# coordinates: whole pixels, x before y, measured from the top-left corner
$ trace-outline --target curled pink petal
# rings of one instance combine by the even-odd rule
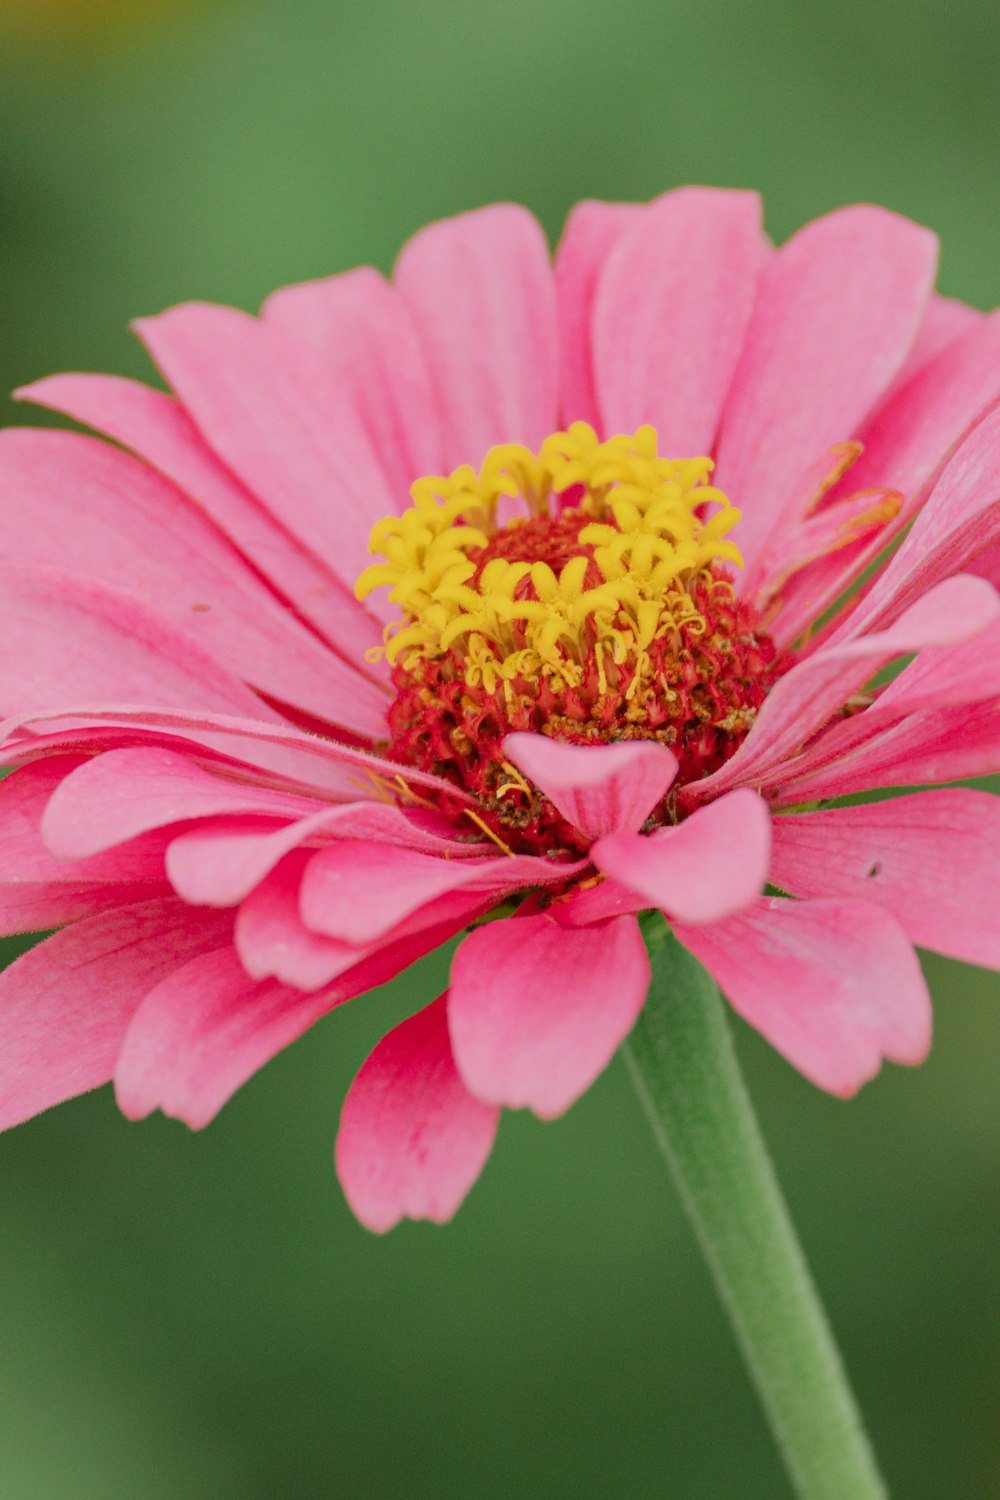
[[[88,761],[61,779],[46,807],[42,820],[42,835],[47,846],[57,857],[68,860],[86,859],[159,827],[189,820],[236,814],[255,814],[277,819],[302,817],[317,810],[313,800],[227,778],[198,766],[190,757],[163,748],[113,749]]]
[[[482,857],[491,847],[479,842],[461,843],[428,825],[431,820],[418,818],[388,804],[363,802],[326,807],[276,828],[272,821],[249,817],[213,819],[207,826],[196,826],[170,840],[166,853],[166,871],[176,892],[194,905],[231,906],[243,901],[285,854],[310,842],[360,838],[456,859]]]
[[[344,840],[317,852],[310,861],[303,880],[301,906],[303,920],[312,930],[359,946],[376,940],[427,904],[454,891],[480,891],[498,901],[505,894],[528,887],[563,882],[581,871],[581,864],[567,865],[526,856],[507,857],[502,855],[480,860],[452,860],[401,847]]]
[[[381,1234],[405,1217],[444,1222],[452,1217],[482,1170],[494,1142],[500,1110],[480,1102],[467,1090],[455,1066],[450,1045],[446,1012],[446,994],[387,1034],[362,1066],[344,1102],[336,1148],[337,1171],[349,1203],[361,1223]]]
[[[761,894],[768,877],[771,842],[771,818],[763,799],[745,787],[720,797],[671,829],[663,829],[646,838],[630,833],[616,833],[597,842],[590,853],[596,866],[619,883],[645,898],[646,903],[687,924],[718,922],[751,906]]]
[[[592,839],[615,831],[636,831],[666,794],[677,775],[677,761],[672,752],[652,741],[634,741],[602,745],[574,745],[536,734],[513,733],[504,740],[504,749],[510,760],[538,786],[569,822]]]

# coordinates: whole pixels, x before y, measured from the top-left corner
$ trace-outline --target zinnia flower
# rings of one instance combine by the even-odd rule
[[[502,1105],[557,1117],[596,1079],[640,1013],[650,974],[638,913],[659,910],[742,1016],[819,1087],[848,1096],[889,1060],[916,1064],[930,1044],[931,1006],[912,944],[1000,968],[994,882],[1000,850],[1000,803],[983,791],[947,788],[834,807],[847,793],[949,782],[1000,770],[1000,603],[989,579],[1000,509],[1000,322],[934,294],[935,237],[879,207],[850,206],[808,225],[775,252],[764,238],[754,194],[683,188],[645,206],[584,202],[572,213],[553,265],[537,223],[519,206],[494,206],[425,228],[404,249],[391,282],[367,268],[278,291],[255,318],[225,307],[185,304],[137,326],[173,394],[96,374],[54,376],[19,393],[105,435],[14,429],[1,434],[4,763],[18,768],[0,787],[0,912],[6,932],[62,928],[0,977],[0,1124],[8,1126],[111,1078],[128,1117],[159,1109],[200,1128],[266,1060],[334,1007],[373,988],[464,929],[447,992],[385,1037],[363,1066],[345,1104],[336,1158],[348,1201],[368,1226],[451,1216],[488,1157]]]

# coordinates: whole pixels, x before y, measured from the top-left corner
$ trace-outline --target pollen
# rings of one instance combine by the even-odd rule
[[[479,796],[488,829],[516,849],[579,848],[579,840],[554,810],[503,758],[502,740],[512,729],[527,729],[579,743],[650,737],[670,746],[680,761],[682,782],[715,770],[742,741],[775,674],[775,648],[733,592],[733,571],[742,561],[730,534],[740,513],[711,481],[710,458],[661,458],[652,426],[602,442],[585,423],[547,437],[537,454],[517,444],[492,448],[478,472],[468,466],[414,483],[411,508],[374,526],[369,550],[380,559],[357,580],[358,598],[385,587],[400,616],[386,627],[383,647],[397,695],[390,713],[391,758],[435,772]]]

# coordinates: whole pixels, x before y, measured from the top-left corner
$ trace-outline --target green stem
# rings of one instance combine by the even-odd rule
[[[786,1208],[736,1058],[719,990],[703,967],[661,925],[651,943],[653,978],[647,1005],[624,1049],[631,1073],[698,1236],[798,1496],[808,1500],[884,1500],[888,1492],[880,1476],[828,1324]]]

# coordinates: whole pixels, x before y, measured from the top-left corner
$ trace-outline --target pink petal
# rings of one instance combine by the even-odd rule
[[[774,881],[798,897],[852,897],[873,902],[890,910],[911,942],[974,964],[1000,969],[1000,924],[997,920],[996,876],[1000,865],[1000,797],[967,789],[950,789],[894,798],[882,803],[781,816],[775,820]]]
[[[471,858],[486,852],[483,843],[462,843],[432,831],[398,808],[379,803],[359,803],[329,807],[278,828],[257,818],[226,819],[181,834],[170,842],[166,856],[167,873],[176,892],[186,900],[197,905],[230,906],[241,902],[287,853],[310,841],[343,838],[374,840],[455,858]]]
[[[0,512],[4,557],[11,562],[63,568],[118,593],[130,595],[198,644],[228,670],[270,696],[318,718],[340,721],[354,733],[376,738],[384,733],[386,692],[333,655],[281,605],[187,497],[149,467],[103,442],[75,433],[8,429],[0,434]],[[23,503],[28,492],[45,511],[46,525],[39,528],[36,509]]]
[[[549,915],[560,924],[572,928],[589,927],[613,917],[634,914],[648,909],[649,903],[645,896],[611,878],[599,877],[594,881],[582,883],[569,892],[565,898],[554,902],[548,909]]]
[[[478,890],[496,899],[521,888],[563,882],[582,870],[582,863],[562,864],[529,856],[509,857],[499,853],[487,859],[453,860],[410,849],[344,839],[313,854],[303,880],[300,911],[307,928],[356,946],[374,942],[426,905],[451,892]]]
[[[120,377],[88,374],[55,375],[14,392],[16,397],[43,405],[105,434],[130,449],[192,498],[268,580],[324,635],[329,645],[364,673],[364,652],[381,641],[381,628],[356,600],[353,593],[268,512],[213,454],[180,404],[169,394]]]
[[[412,313],[426,349],[442,407],[447,434],[449,467],[465,462],[478,466],[491,446],[516,441],[536,450],[557,425],[558,342],[553,281],[545,238],[533,217],[518,205],[498,204],[427,226],[407,242],[397,263],[394,280]]]
[[[163,879],[151,879],[146,881],[112,883],[64,880],[52,883],[20,882],[0,886],[0,933],[5,936],[46,932],[125,907],[171,896],[170,885]]]
[[[810,737],[826,725],[853,694],[882,666],[895,657],[929,646],[965,641],[985,630],[999,616],[1000,603],[994,590],[981,580],[959,575],[939,584],[904,611],[888,629],[815,652],[780,678],[762,706],[750,735],[731,759],[713,775],[682,790],[689,802],[701,802],[737,784],[766,785]]]
[[[679,921],[695,924],[719,921],[751,906],[761,894],[768,877],[772,821],[765,802],[755,793],[743,787],[705,806],[674,828],[661,830],[646,838],[632,833],[617,833],[596,843],[590,853],[598,869]]]
[[[162,841],[137,840],[126,847],[67,864],[55,858],[42,841],[41,824],[47,806],[66,778],[83,763],[78,756],[57,756],[17,770],[0,781],[0,883],[39,882],[49,883],[86,881],[112,885],[124,881],[163,880],[164,873]]]
[[[0,674],[0,703],[7,710],[25,714],[93,699],[103,703],[152,701],[165,708],[204,709],[247,715],[264,720],[277,718],[246,686],[191,640],[135,600],[55,569],[0,562],[0,596],[2,600],[4,652]]]
[[[572,208],[560,240],[555,261],[555,275],[560,351],[560,421],[566,427],[579,420],[601,430],[594,380],[592,340],[592,312],[601,272],[610,252],[628,226],[645,211],[642,205],[627,203],[608,203],[586,199]]]
[[[563,1113],[600,1074],[632,1026],[645,1000],[650,975],[648,958],[638,924],[630,915],[577,931],[557,924],[548,914],[495,921],[477,929],[460,945],[452,964],[449,1023],[456,1064],[469,1090],[484,1103],[530,1108],[545,1119]]]
[[[634,741],[600,745],[573,745],[540,734],[510,733],[504,741],[504,750],[513,764],[534,782],[568,821],[591,839],[615,832],[637,830],[667,793],[677,774],[677,762],[672,752],[652,741]]]
[[[780,793],[780,800],[793,803],[803,799],[797,787],[802,778],[811,782],[815,776],[845,778],[845,789],[855,790],[855,767],[871,758],[880,763],[889,754],[891,783],[898,784],[900,768],[892,765],[891,758],[903,745],[896,737],[897,729],[912,746],[913,730],[907,730],[903,722],[913,715],[917,745],[926,742],[943,711],[975,704],[1000,697],[1000,620],[969,640],[953,646],[926,647],[886,686],[863,712],[834,722],[790,765]],[[959,748],[964,737],[959,722],[952,737],[952,749]],[[928,777],[931,781],[950,778]]]
[[[851,476],[851,484],[864,488],[889,486],[918,501],[920,492],[950,448],[982,412],[1000,396],[1000,313],[994,313],[933,357],[859,433],[865,452]]]
[[[866,598],[847,618],[838,636],[884,628],[898,618],[901,612],[943,579],[959,572],[986,547],[1000,538],[1000,494],[997,487],[997,475],[1000,470],[1000,409],[986,415],[959,446],[943,470],[903,542],[873,584]]]
[[[938,242],[927,230],[880,208],[856,204],[806,225],[775,254],[761,275],[756,305],[722,424],[715,480],[744,514],[734,539],[750,561],[801,472],[815,454],[851,437],[899,369],[917,333],[933,283]]]
[[[958,300],[933,293],[928,302],[916,338],[896,376],[883,396],[879,410],[921,370],[946,348],[981,324],[985,315],[978,310]],[[877,418],[869,417],[869,423]]]
[[[291,851],[267,874],[240,906],[236,921],[235,942],[241,963],[246,972],[257,981],[273,978],[300,991],[314,992],[326,986],[365,955],[363,951],[307,928],[300,915],[300,893],[303,874],[312,855],[307,851]]]
[[[188,303],[135,325],[145,344],[208,443],[286,529],[326,561],[349,590],[370,559],[366,546],[374,521],[401,508],[404,497],[394,494],[347,391],[324,371],[315,353],[274,327],[227,307]]]
[[[416,478],[440,472],[445,462],[441,418],[426,361],[411,315],[399,293],[375,269],[366,266],[346,273],[286,287],[271,295],[262,307],[262,319],[315,351],[337,388],[349,390],[393,491],[403,498]]]
[[[379,983],[449,938],[495,905],[495,896],[478,892],[448,892],[429,902],[368,945],[356,945],[314,931],[305,925],[300,913],[302,878],[313,852],[293,851],[268,874],[240,907],[235,930],[236,946],[245,970],[257,980],[273,977],[302,991],[316,991],[349,976],[369,960],[384,967],[383,978],[368,980],[366,987]]]
[[[661,453],[687,457],[710,452],[753,308],[761,260],[761,207],[756,193],[690,187],[668,193],[646,208],[618,239],[602,271],[593,314],[594,364],[603,431],[631,432],[644,422],[657,428]]]
[[[160,748],[112,750],[87,761],[61,780],[48,804],[41,825],[46,846],[60,859],[79,860],[101,853],[151,830],[191,819],[246,813],[285,819],[303,817],[317,811],[313,800],[213,774],[177,752]]]
[[[500,1112],[476,1100],[463,1085],[451,1053],[444,995],[388,1033],[365,1061],[344,1102],[336,1149],[337,1170],[350,1207],[363,1224],[381,1234],[405,1217],[445,1222],[453,1216],[480,1173],[492,1148]]]
[[[292,1043],[338,1002],[327,993],[307,997],[272,981],[261,983],[248,978],[231,946],[199,956],[166,976],[146,994],[131,1020],[114,1070],[118,1105],[130,1119],[142,1118],[157,1108],[199,1130],[209,1123],[238,1088],[280,1051]]]
[[[137,841],[126,849],[71,864],[57,862],[41,842],[40,823],[47,802],[64,777],[80,763],[76,757],[57,757],[20,769],[0,782],[0,931],[7,933],[47,930],[116,907],[170,894],[164,879],[163,842]]]
[[[789,804],[847,795],[876,788],[940,783],[1000,773],[1000,703],[995,698],[985,702],[923,711],[909,716],[866,741],[848,755],[818,769],[804,757],[803,774],[787,777],[782,787],[782,800]]]
[[[372,797],[386,774],[386,759],[371,752],[306,733],[280,721],[270,722],[201,710],[188,711],[130,704],[109,707],[75,706],[24,714],[0,723],[0,762],[5,765],[22,764],[40,755],[91,748],[102,740],[132,743],[130,732],[138,731],[143,742],[168,737],[209,749],[217,762],[222,754],[255,772],[264,769],[285,777],[294,791],[354,801],[369,800],[365,788],[370,781]],[[414,768],[393,764],[393,780],[401,786],[426,789],[434,797],[444,794],[472,804],[473,799],[453,785]],[[54,726],[50,735],[39,732],[49,725]]]
[[[213,952],[169,976],[146,996],[131,1022],[116,1068],[116,1089],[121,1107],[130,1117],[140,1117],[158,1108],[196,1128],[204,1127],[244,1082],[333,1008],[381,985],[452,935],[454,929],[440,928],[398,942],[360,960],[316,994],[302,994],[275,983],[250,981],[229,950]]]
[[[198,953],[218,946],[231,926],[231,918],[198,914],[170,897],[121,908],[76,923],[20,957],[0,975],[0,1129],[11,1127],[54,1105],[109,1081],[125,1027],[142,998],[160,979]]]
[[[858,900],[824,900],[797,902],[773,898],[760,901],[755,911],[713,926],[674,928],[679,939],[710,970],[736,1011],[806,1077],[828,1092],[847,1098],[878,1072],[883,1058],[915,1065],[924,1059],[930,1044],[932,1020],[930,998],[915,954],[896,920],[877,906]]]

